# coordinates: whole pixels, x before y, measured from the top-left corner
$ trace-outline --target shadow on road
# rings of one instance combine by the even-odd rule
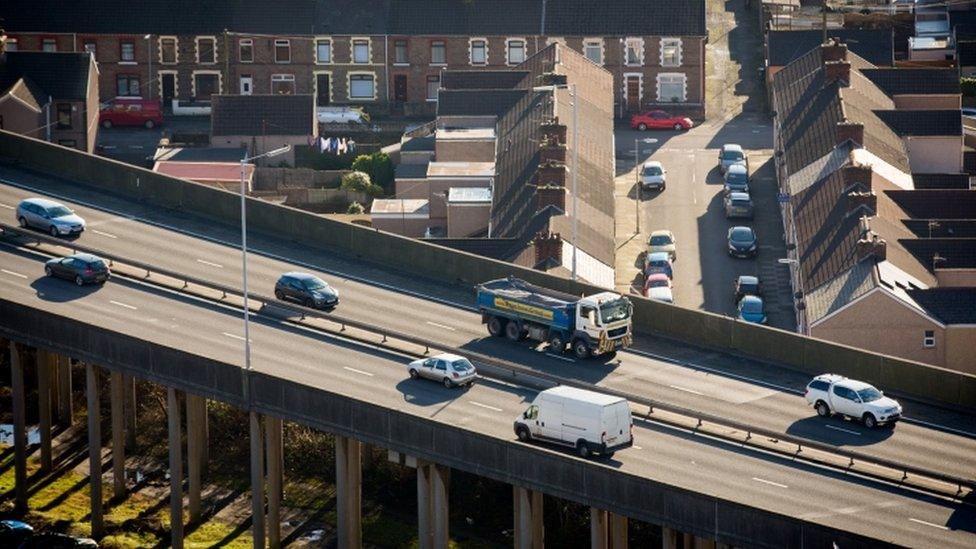
[[[815,415],[793,422],[787,429],[787,434],[841,447],[855,447],[868,446],[885,441],[893,435],[895,429],[891,426],[882,426],[875,429],[867,429],[861,423],[836,416],[824,418]]]

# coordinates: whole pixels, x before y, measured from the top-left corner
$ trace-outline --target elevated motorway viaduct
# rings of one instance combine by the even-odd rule
[[[172,484],[173,546],[182,544],[181,393],[187,394],[189,503],[198,500],[200,462],[206,443],[201,400],[219,400],[249,411],[252,482],[255,546],[280,543],[277,528],[282,456],[280,448],[280,421],[296,421],[336,435],[340,546],[360,545],[359,455],[364,442],[407,456],[418,465],[419,528],[422,547],[445,547],[447,538],[447,488],[451,468],[513,484],[519,514],[515,521],[519,547],[539,547],[543,538],[538,492],[590,505],[593,547],[626,547],[626,517],[647,521],[665,527],[664,547],[675,547],[687,533],[698,547],[719,544],[749,547],[971,547],[975,539],[973,510],[969,504],[722,443],[648,423],[637,424],[634,448],[620,452],[609,462],[586,461],[549,448],[516,442],[511,432],[512,419],[523,410],[534,391],[487,380],[462,393],[406,378],[402,356],[259,316],[252,325],[253,371],[242,370],[239,310],[119,278],[99,289],[82,288],[40,276],[40,259],[30,252],[0,250],[0,335],[10,341],[15,425],[16,501],[23,506],[26,496],[23,360],[29,346],[39,350],[47,366],[40,394],[61,395],[50,385],[69,356],[85,363],[89,418],[99,418],[98,375],[106,369],[112,379],[113,454],[124,447],[125,388],[123,376],[136,376],[168,387]],[[97,420],[89,424],[89,451],[98,457],[101,438]],[[97,528],[101,515],[101,495],[93,482],[92,521]]]

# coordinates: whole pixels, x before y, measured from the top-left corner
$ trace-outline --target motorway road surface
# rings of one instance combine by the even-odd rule
[[[541,348],[490,338],[473,307],[473,292],[387,271],[253,232],[248,239],[254,253],[249,254],[249,282],[251,291],[270,295],[280,273],[297,269],[315,272],[341,290],[338,314],[512,361],[544,371],[711,413],[762,427],[862,451],[876,456],[969,478],[976,476],[976,423],[970,415],[939,411],[937,421],[944,429],[908,422],[872,431],[852,421],[819,418],[796,391],[808,381],[799,373],[779,371],[741,358],[645,338],[631,351],[618,354],[619,361],[577,361],[568,355],[554,355]],[[79,242],[111,253],[224,284],[240,287],[239,233],[232,228],[180,213],[162,211],[61,181],[0,169],[0,221],[15,223],[13,207],[24,197],[43,195],[62,200],[87,220],[88,229]],[[7,184],[13,177],[19,185],[34,187],[43,183],[50,193],[41,193]],[[923,406],[906,402],[906,416],[929,411]],[[301,267],[299,262],[319,268]]]
[[[607,466],[743,504],[820,523],[886,541],[920,547],[972,547],[976,541],[976,514],[972,505],[902,489],[895,486],[684,433],[663,426],[637,422],[634,447],[617,453]],[[373,403],[512,441],[512,419],[522,412],[535,392],[488,380],[479,381],[470,389],[447,389],[429,381],[409,379],[404,366],[408,358],[260,317],[252,323],[252,364],[255,370]],[[0,249],[0,297],[86,322],[96,321],[105,328],[241,366],[243,361],[240,311],[116,277],[103,287],[76,287],[70,282],[41,276],[41,260],[34,253]]]

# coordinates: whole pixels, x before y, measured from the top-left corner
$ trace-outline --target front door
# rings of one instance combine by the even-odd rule
[[[253,79],[251,75],[242,75],[240,78],[240,95],[251,95],[253,92]]]
[[[316,74],[316,102],[318,106],[326,106],[330,104],[330,74]]]
[[[162,98],[164,106],[170,106],[173,98],[175,97],[175,87],[176,89],[175,79],[176,75],[171,73],[162,73],[161,78]]]
[[[626,107],[628,112],[639,112],[641,104],[640,89],[640,76],[626,76]]]
[[[403,74],[394,75],[394,101],[401,103],[405,103],[407,100],[407,76]]]

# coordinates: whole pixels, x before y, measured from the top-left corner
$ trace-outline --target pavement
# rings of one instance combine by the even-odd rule
[[[139,126],[125,127],[99,128],[96,144],[96,154],[142,167],[151,167],[151,159],[159,142],[162,137],[180,133],[201,134],[210,134],[210,116],[181,116],[165,115],[163,125],[150,129]]]

